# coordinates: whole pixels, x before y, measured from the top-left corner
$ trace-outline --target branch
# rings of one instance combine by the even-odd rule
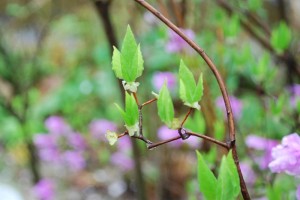
[[[227,144],[223,142],[221,142],[215,139],[208,136],[202,134],[198,134],[193,132],[186,132],[186,134],[189,134],[187,135],[198,137],[211,142],[216,144],[226,149],[227,150],[231,149],[230,148],[230,145]]]
[[[141,108],[156,101],[158,99],[156,98],[150,100],[146,102],[145,102],[140,106]]]
[[[191,113],[193,109],[191,108],[190,108],[182,122],[180,126],[180,128],[182,128],[185,122]]]

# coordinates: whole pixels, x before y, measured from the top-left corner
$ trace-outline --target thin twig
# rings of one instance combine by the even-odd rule
[[[185,122],[191,113],[193,109],[194,108],[190,108],[182,122],[180,126],[180,128],[182,128]]]
[[[186,134],[197,137],[201,138],[216,144],[223,147],[228,150],[229,150],[229,146],[225,143],[217,140],[208,136],[202,134],[198,134],[193,132],[186,132]]]
[[[146,102],[145,102],[140,106],[141,108],[156,101],[158,99],[156,98],[150,100]]]
[[[178,136],[171,138],[167,140],[162,141],[155,143],[152,144],[147,147],[150,151],[151,150],[161,145],[165,145],[164,144],[172,142],[176,140],[181,139],[181,136]]]
[[[153,144],[153,142],[152,142],[146,138],[142,135],[138,135],[140,136],[132,136],[132,137],[143,141],[147,144]]]
[[[137,95],[134,91],[133,94],[133,95],[137,104],[138,105],[139,105],[139,101],[138,100]]]
[[[128,131],[123,132],[122,134],[118,135],[118,138],[120,138],[126,135],[128,135]]]

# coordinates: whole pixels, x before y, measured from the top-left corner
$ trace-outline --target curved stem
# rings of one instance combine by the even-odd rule
[[[232,149],[233,157],[239,174],[241,190],[244,199],[246,200],[250,199],[250,197],[239,165],[239,161],[236,149],[235,140],[235,131],[233,115],[231,106],[228,94],[226,89],[225,84],[218,70],[215,65],[201,47],[200,47],[194,42],[190,39],[175,25],[168,19],[165,17],[157,10],[144,0],[136,0],[134,1],[138,3],[141,5],[146,9],[152,13],[163,22],[170,28],[175,32],[184,40],[202,57],[209,67],[217,80],[220,89],[222,94],[226,109],[228,122],[230,142],[230,149]]]
[[[229,147],[226,143],[222,142],[219,141],[215,139],[208,136],[202,134],[198,134],[193,132],[187,132],[187,134],[193,136],[201,138],[216,144],[223,147],[224,148],[228,150],[229,150]]]

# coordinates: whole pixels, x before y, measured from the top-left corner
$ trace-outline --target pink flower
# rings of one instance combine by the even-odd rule
[[[55,148],[56,146],[56,139],[50,134],[36,134],[34,137],[34,141],[35,145],[39,148]]]
[[[292,107],[296,107],[298,101],[300,101],[300,84],[295,84],[291,86],[290,86],[289,90],[291,94],[290,103]]]
[[[176,75],[171,72],[158,72],[154,74],[152,79],[152,83],[156,91],[159,91],[160,89],[166,81],[167,86],[169,90],[174,90],[176,85],[177,79],[176,80]]]
[[[86,165],[86,162],[81,152],[75,151],[67,151],[63,153],[62,158],[63,160],[69,168],[75,171],[83,169]]]
[[[200,138],[192,136],[191,135],[188,139],[184,140],[184,144],[185,143],[190,146],[190,147],[195,149],[199,148],[202,140]]]
[[[300,138],[298,134],[294,133],[283,137],[282,141],[283,142],[272,149],[272,155],[273,159],[269,166],[269,167],[273,173],[274,172],[279,173],[284,172],[290,175],[293,175],[300,176]]]
[[[257,162],[261,169],[266,169],[272,160],[271,152],[273,147],[274,147],[279,143],[275,140],[273,140],[261,137],[254,135],[248,135],[246,139],[246,145],[250,148],[257,150],[265,152],[261,155],[263,156],[257,156],[255,159],[256,163]]]
[[[123,137],[117,140],[119,141],[117,143],[118,151],[123,152],[131,150],[131,144],[130,137]]]
[[[86,145],[86,143],[84,139],[80,133],[71,132],[73,133],[69,133],[67,137],[68,139],[69,145],[73,147],[73,148],[77,150],[81,150],[85,149]]]
[[[52,133],[56,135],[59,135],[67,133],[71,130],[70,126],[66,123],[62,117],[56,116],[51,116],[45,120],[45,125],[47,129],[50,133]]]
[[[94,120],[90,123],[89,128],[91,135],[95,138],[102,141],[106,141],[105,135],[108,130],[113,131],[113,132],[117,131],[117,125],[114,123],[110,121],[103,119],[97,119],[99,120]]]
[[[189,45],[179,36],[173,30],[169,30],[168,32],[169,40],[166,45],[166,51],[172,53],[178,53],[183,51],[186,50],[190,53],[194,52],[193,51]],[[195,34],[192,30],[188,29],[181,29],[187,36],[188,37],[193,40],[195,39]]]
[[[53,200],[54,198],[54,185],[53,181],[52,181],[48,179],[41,179],[33,188],[33,192],[36,197],[40,200]]]
[[[113,153],[110,158],[111,163],[117,166],[122,170],[125,171],[129,171],[133,169],[134,167],[134,163],[131,157],[130,157],[126,154],[122,152],[115,152],[117,153]]]
[[[250,163],[245,162],[241,162],[240,165],[241,170],[243,174],[245,181],[247,184],[252,185],[254,184],[257,178],[256,175],[253,170],[249,164]]]
[[[86,142],[83,136],[79,133],[73,132],[71,128],[66,124],[62,118],[53,116],[46,120],[45,124],[49,130],[49,134],[35,134],[34,139],[35,144],[38,149],[38,153],[41,160],[48,162],[54,163],[58,165],[67,165],[69,169],[76,170],[80,170],[84,168],[86,164],[85,159],[82,152],[86,149]]]
[[[234,117],[238,119],[241,117],[243,106],[242,102],[237,98],[233,96],[231,96],[229,97],[233,113]],[[221,109],[224,114],[225,118],[227,116],[226,111],[225,104],[223,99],[221,96],[217,98],[216,103],[217,107]]]

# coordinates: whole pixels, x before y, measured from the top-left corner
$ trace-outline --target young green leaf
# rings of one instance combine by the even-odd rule
[[[236,167],[233,160],[231,151],[230,151],[227,156],[222,158],[220,170],[218,178],[217,189],[217,200],[235,200],[238,195],[240,191],[239,178]]]
[[[143,60],[141,52],[140,47],[136,42],[133,34],[129,25],[124,39],[123,42],[121,53],[121,59],[122,71],[123,77],[126,82],[134,82],[137,77],[140,76],[143,70]]]
[[[125,124],[130,136],[133,136],[137,131],[138,133],[138,122],[139,118],[138,105],[136,104],[134,96],[131,93],[131,95],[126,92],[125,101],[125,110],[123,110],[120,106],[116,104],[116,105],[122,116],[124,120]]]
[[[123,42],[121,53],[116,47],[112,47],[114,48],[112,59],[112,68],[115,73],[116,77],[124,80],[126,87],[123,88],[128,91],[135,92],[137,88],[138,84],[134,82],[138,77],[142,75],[143,69],[144,69],[143,64],[144,63],[141,50],[139,45],[137,44],[133,34],[131,30],[130,26],[128,26]]]
[[[195,87],[195,91],[193,97],[193,101],[196,102],[200,101],[203,95],[203,89],[204,91],[203,84],[203,76],[201,72],[196,88]]]
[[[131,126],[137,123],[138,121],[139,115],[138,110],[138,106],[132,93],[130,96],[127,92],[126,94],[125,103],[125,110],[127,117],[126,125]]]
[[[279,26],[274,29],[273,30],[271,34],[271,44],[275,50],[279,53],[281,53],[286,49],[287,49],[291,41],[292,37],[291,31],[290,30],[286,23],[282,22],[280,22]]]
[[[165,82],[159,93],[157,104],[158,108],[158,114],[161,120],[169,127],[171,128],[174,117],[174,108],[172,100],[168,89]]]
[[[184,104],[190,107],[195,108],[199,110],[200,109],[200,105],[198,103],[201,99],[203,95],[203,78],[201,73],[200,77],[196,86],[196,82],[192,73],[187,67],[181,59],[181,61],[179,71],[180,84],[179,91],[180,97]]]
[[[217,194],[217,190],[216,186],[217,184],[217,180],[213,173],[212,172],[206,164],[201,154],[197,151],[196,150],[198,162],[198,179],[200,191],[207,200],[211,200],[216,199]]]
[[[123,79],[121,64],[121,55],[117,48],[115,47],[113,47],[112,65],[112,69],[115,73],[116,77],[120,79]]]
[[[188,102],[191,102],[193,99],[193,92],[194,92],[196,87],[196,83],[194,77],[192,73],[187,67],[181,59],[179,71],[179,76],[181,82],[182,82],[181,86],[185,89],[183,89],[185,92],[185,100],[186,98]]]

